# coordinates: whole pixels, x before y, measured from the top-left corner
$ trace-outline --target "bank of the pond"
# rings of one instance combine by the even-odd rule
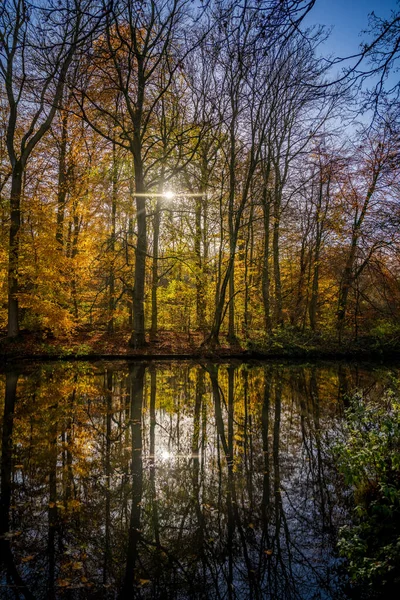
[[[138,349],[131,348],[129,344],[130,332],[109,333],[104,331],[85,331],[69,336],[56,337],[48,332],[22,332],[17,339],[8,339],[4,333],[0,340],[0,360],[4,363],[19,360],[48,360],[113,359],[122,360],[131,358],[139,360],[202,359],[216,360],[221,359],[257,360],[270,359],[344,359],[365,360],[400,359],[400,343],[396,340],[389,339],[364,338],[358,341],[348,340],[339,344],[335,339],[298,336],[277,335],[267,342],[239,341],[232,345],[222,336],[218,348],[212,348],[207,344],[204,334],[199,332],[179,333],[167,331],[160,332],[152,341],[149,337],[145,347]]]
[[[81,331],[69,336],[56,337],[49,332],[22,332],[18,338],[9,340],[4,333],[0,338],[0,360],[4,363],[20,360],[43,360],[54,359],[58,360],[101,359],[150,359],[165,360],[176,359],[182,360],[189,359],[237,359],[242,360],[261,359],[326,359],[383,360],[400,358],[400,344],[397,339],[389,339],[363,338],[357,341],[347,340],[339,344],[336,339],[288,334],[285,329],[266,342],[258,342],[238,340],[235,344],[230,344],[222,335],[218,348],[212,348],[207,345],[204,333],[199,332],[179,333],[168,331],[159,332],[156,338],[148,341],[144,348],[136,349],[129,346],[130,333],[126,331],[111,333],[104,331]]]

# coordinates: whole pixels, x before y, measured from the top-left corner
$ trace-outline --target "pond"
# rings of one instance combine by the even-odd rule
[[[253,364],[231,363],[74,363],[41,363],[13,369],[0,376],[2,439],[0,535],[2,563],[0,579],[0,598],[82,598],[313,599],[346,599],[346,578],[335,548],[337,530],[348,518],[342,490],[327,450],[337,434],[348,392],[360,387],[379,397],[391,371],[369,365],[324,364],[314,365],[263,363]]]

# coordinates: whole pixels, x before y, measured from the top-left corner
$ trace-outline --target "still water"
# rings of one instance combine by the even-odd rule
[[[347,395],[354,389],[367,389],[369,394],[380,395],[390,372],[379,367],[336,364],[327,365],[151,363],[63,363],[32,365],[0,375],[2,447],[0,526],[1,569],[0,598],[75,599],[119,598],[200,599],[343,599],[347,597],[344,569],[334,550],[337,528],[348,519],[344,500],[346,495],[335,473],[328,450],[339,430]]]

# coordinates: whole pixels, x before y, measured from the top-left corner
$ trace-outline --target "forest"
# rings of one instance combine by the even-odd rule
[[[3,0],[0,11],[0,326],[4,338],[14,340],[26,332],[57,338],[100,332],[119,335],[136,349],[155,341],[162,332],[195,334],[203,346],[215,348],[221,344],[266,347],[271,339],[335,340],[336,345],[370,339],[396,340],[400,332],[399,193],[400,176],[398,83],[396,76],[400,29],[398,9],[386,20],[372,13],[358,54],[347,60],[321,54],[321,47],[329,32],[322,26],[308,24],[316,0],[40,0]]]
[[[6,600],[223,600],[376,600],[400,597],[400,105],[400,0],[369,13],[367,29],[354,42],[355,53],[327,52],[331,26],[314,17],[327,0],[0,0],[0,596]],[[361,0],[340,8],[348,21]]]

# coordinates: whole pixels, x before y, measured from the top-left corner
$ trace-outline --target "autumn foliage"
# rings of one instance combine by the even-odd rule
[[[318,34],[298,30],[312,2],[259,3],[253,8],[229,2],[190,7],[182,0],[158,2],[77,2],[72,15],[68,2],[32,7],[24,0],[6,0],[0,12],[0,328],[12,338],[22,329],[62,336],[92,330],[123,333],[134,347],[142,346],[148,333],[154,341],[160,331],[200,332],[205,345],[217,346],[225,335],[231,344],[265,344],[279,334],[344,339],[397,336],[400,311],[398,238],[399,134],[396,102],[362,125],[348,122],[359,98],[349,100],[349,86],[330,82],[326,63],[317,57]],[[34,24],[39,25],[39,39],[34,39]],[[48,51],[49,40],[56,44],[53,53]]]

